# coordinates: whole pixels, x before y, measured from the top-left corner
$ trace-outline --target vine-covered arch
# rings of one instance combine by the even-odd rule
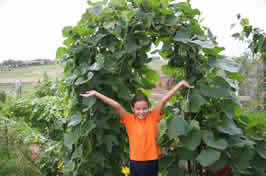
[[[233,80],[239,79],[237,66],[231,59],[219,54],[225,49],[218,45],[209,29],[200,24],[199,10],[191,8],[189,1],[178,3],[166,0],[112,0],[93,3],[89,1],[90,6],[75,27],[64,27],[63,34],[66,39],[64,43],[65,47],[57,49],[57,56],[64,67],[64,82],[62,86],[66,89],[65,101],[70,109],[66,113],[68,122],[63,142],[62,153],[64,160],[64,172],[76,175],[120,175],[121,166],[126,165],[128,161],[128,143],[125,129],[121,126],[114,109],[93,97],[86,99],[81,98],[79,94],[89,90],[94,89],[116,100],[129,111],[129,103],[131,95],[141,91],[147,93],[161,77],[156,72],[146,65],[152,61],[152,57],[146,53],[152,51],[152,44],[157,46],[162,42],[162,47],[155,51],[164,59],[168,60],[167,64],[162,67],[163,72],[168,75],[174,75],[177,80],[186,79],[197,87],[190,92],[182,91],[172,99],[172,105],[165,109],[165,117],[160,124],[160,135],[157,140],[166,151],[160,164],[162,173],[172,175],[177,172],[185,172],[185,167],[181,167],[184,161],[195,161],[190,168],[191,173],[197,162],[201,167],[211,166],[215,171],[229,164],[235,173],[239,173],[249,168],[238,159],[249,161],[255,157],[260,157],[255,161],[265,160],[263,157],[251,154],[245,158],[241,158],[241,151],[248,152],[255,144],[247,138],[248,142],[243,141],[244,129],[240,128],[235,113],[240,107],[234,95],[234,88]]]

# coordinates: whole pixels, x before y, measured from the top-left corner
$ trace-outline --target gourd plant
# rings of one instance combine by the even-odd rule
[[[233,83],[242,77],[238,73],[237,64],[229,58],[219,53],[225,49],[219,46],[210,30],[200,24],[200,10],[191,8],[190,2],[179,2],[164,0],[109,0],[111,1],[88,2],[90,6],[75,27],[64,27],[63,34],[66,39],[64,43],[65,47],[58,48],[57,56],[64,67],[64,86],[67,93],[65,100],[69,109],[64,113],[68,116],[67,131],[64,136],[61,153],[64,159],[64,173],[71,175],[120,175],[121,167],[128,164],[128,140],[124,127],[120,124],[118,116],[112,108],[94,97],[83,98],[79,95],[89,90],[96,90],[120,103],[126,110],[130,111],[129,103],[132,95],[139,92],[149,94],[154,85],[160,78],[159,74],[146,65],[154,59],[147,52],[157,53],[164,59],[168,61],[162,68],[164,74],[174,76],[177,81],[185,79],[197,87],[191,90],[182,89],[178,94],[171,99],[171,103],[164,111],[164,119],[159,123],[160,133],[157,140],[164,150],[160,163],[160,172],[164,175],[174,175],[178,173],[203,174],[203,167],[207,167],[214,171],[229,165],[234,175],[261,173],[265,170],[265,139],[259,134],[251,134],[238,117],[241,113],[241,106],[234,93],[236,89]],[[163,46],[153,51],[153,46]]]

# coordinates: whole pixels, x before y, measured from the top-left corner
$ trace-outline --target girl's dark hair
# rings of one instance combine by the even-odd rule
[[[131,102],[131,106],[134,107],[135,103],[139,101],[144,101],[148,103],[148,106],[150,106],[150,104],[149,100],[147,96],[143,94],[137,94],[132,98]]]

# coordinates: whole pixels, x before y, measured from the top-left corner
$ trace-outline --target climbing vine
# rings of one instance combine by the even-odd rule
[[[78,96],[88,90],[96,90],[116,100],[130,112],[129,103],[132,95],[138,92],[143,92],[149,95],[149,91],[154,87],[154,83],[160,79],[160,75],[146,65],[154,59],[148,52],[156,53],[169,62],[161,67],[164,74],[175,77],[176,81],[185,79],[197,87],[192,90],[182,90],[171,99],[171,104],[164,111],[164,119],[159,123],[160,134],[157,140],[165,152],[160,160],[160,172],[170,176],[178,173],[203,174],[203,169],[215,172],[224,168],[228,168],[228,172],[234,175],[262,175],[265,170],[266,154],[265,143],[265,137],[253,131],[249,131],[246,125],[241,120],[241,104],[236,100],[234,80],[239,80],[238,66],[233,60],[219,53],[225,49],[219,46],[210,30],[199,23],[200,10],[191,8],[190,2],[179,2],[164,0],[111,0],[109,1],[93,2],[89,1],[89,7],[75,27],[65,27],[63,31],[65,47],[58,48],[57,56],[64,68],[64,80],[62,85],[66,93],[64,102],[69,108],[65,111],[67,128],[62,143],[61,153],[65,174],[74,175],[120,175],[121,167],[128,164],[128,142],[125,129],[120,123],[116,112],[109,106],[93,97],[87,99]],[[163,45],[160,49],[152,51],[153,46]]]

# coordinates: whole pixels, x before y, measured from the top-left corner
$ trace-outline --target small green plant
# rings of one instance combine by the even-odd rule
[[[0,126],[0,136],[3,137],[7,135],[8,139],[8,141],[4,140],[0,140],[0,166],[1,164],[0,171],[0,175],[10,175],[33,176],[40,176],[41,174],[39,170],[32,157],[31,149],[29,148],[29,144],[24,143],[23,126],[20,125],[24,123],[23,122],[10,120],[6,118],[0,117],[0,121],[5,121],[5,125],[8,129],[8,134],[5,134],[5,133],[1,125]],[[7,150],[4,148],[8,147],[8,156],[7,154]],[[8,142],[8,144],[5,143]]]
[[[61,83],[56,79],[57,80],[52,80],[52,79],[48,77],[47,73],[45,72],[43,76],[43,80],[39,80],[37,84],[34,88],[34,93],[33,91],[34,96],[38,97],[51,96],[55,96],[57,92],[59,87],[59,83]]]
[[[242,120],[247,123],[247,126],[248,128],[258,132],[259,133],[266,135],[266,112],[258,112],[254,113],[249,113],[245,116],[242,117]]]

